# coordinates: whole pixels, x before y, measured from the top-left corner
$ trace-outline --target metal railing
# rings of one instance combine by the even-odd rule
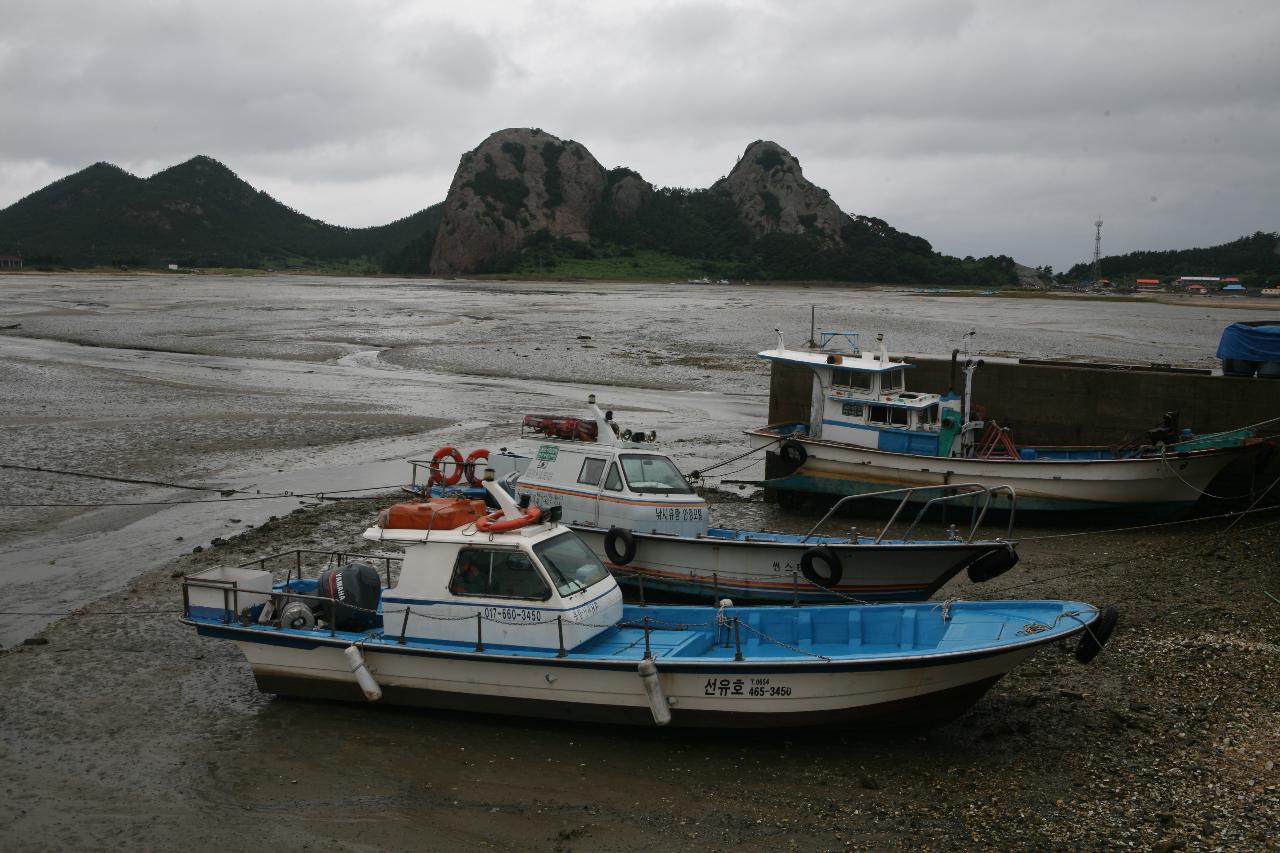
[[[332,568],[339,568],[352,561],[371,562],[381,562],[383,566],[383,573],[387,589],[393,586],[393,563],[397,570],[404,559],[400,556],[310,549],[294,549],[274,554],[264,556],[248,562],[238,564],[235,568],[256,568],[262,571],[270,571],[274,575],[281,570],[275,566],[280,563],[287,563],[285,582],[303,579],[308,557],[318,557],[322,559],[316,573]]]
[[[949,503],[964,500],[972,500],[970,523],[968,534],[961,538],[971,543],[986,517],[994,496],[1006,493],[1009,498],[1008,521],[1005,538],[1012,539],[1015,518],[1017,497],[1014,489],[1010,485],[988,486],[977,483],[958,483],[893,489],[845,496],[835,503],[811,530],[800,541],[806,543],[840,509],[848,503],[858,500],[898,495],[903,496],[889,519],[874,539],[874,544],[880,544],[913,497],[921,492],[952,491],[956,494],[945,494],[925,501],[902,537],[902,542],[911,541],[912,534],[930,509],[935,505],[944,506]]]

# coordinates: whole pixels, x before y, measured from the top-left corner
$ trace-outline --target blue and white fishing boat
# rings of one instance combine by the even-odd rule
[[[980,583],[1004,573],[1018,562],[1011,512],[1002,536],[980,536],[985,511],[945,538],[919,538],[920,520],[931,506],[976,501],[988,507],[996,495],[1015,503],[1011,490],[963,484],[880,494],[882,499],[926,499],[926,506],[905,515],[898,535],[892,535],[893,521],[865,534],[820,535],[830,515],[804,534],[713,526],[707,501],[697,494],[672,460],[655,447],[656,433],[621,429],[609,412],[601,412],[593,395],[588,399],[589,417],[526,415],[520,440],[494,454],[478,449],[465,458],[452,448],[441,448],[430,462],[412,462],[414,483],[425,466],[439,486],[460,485],[462,476],[477,484],[476,466],[482,459],[514,492],[546,510],[558,506],[565,522],[624,584],[673,596],[718,600],[723,594],[743,602],[915,601],[928,599],[959,573],[967,571],[970,579]]]
[[[211,570],[185,578],[183,622],[203,636],[232,640],[242,649],[263,692],[576,720],[685,726],[779,727],[861,723],[901,726],[939,723],[966,711],[988,688],[1041,646],[1080,635],[1077,657],[1086,662],[1099,652],[1115,624],[1115,611],[1069,601],[1007,601],[737,608],[726,599],[718,607],[624,605],[618,585],[593,553],[569,530],[536,507],[519,508],[501,489],[489,488],[500,509],[488,515],[482,501],[435,499],[392,506],[364,536],[404,547],[400,575],[384,584],[373,564],[348,563],[314,578],[276,578],[263,565]]]
[[[1009,431],[976,415],[971,386],[977,361],[965,357],[963,395],[950,391],[945,395],[906,390],[905,376],[912,365],[890,359],[881,334],[877,352],[862,352],[856,332],[822,332],[816,349],[786,349],[779,331],[777,347],[758,354],[764,360],[807,368],[812,375],[811,412],[808,421],[773,424],[747,432],[752,447],[779,453],[794,470],[765,484],[780,491],[844,495],[883,491],[888,488],[935,486],[959,482],[1011,487],[1018,495],[1018,510],[1062,512],[1087,511],[1163,514],[1185,510],[1197,502],[1214,476],[1257,443],[1249,429],[1198,437],[1179,431],[1171,416],[1141,444],[1124,448],[1015,446]]]

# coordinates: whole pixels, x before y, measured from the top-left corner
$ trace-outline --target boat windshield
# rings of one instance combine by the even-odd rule
[[[693,490],[673,463],[664,456],[638,455],[622,454],[620,458],[625,476],[632,491],[642,493],[658,493],[693,494]]]
[[[571,532],[566,533],[544,541],[534,546],[534,551],[561,595],[568,595],[584,590],[609,576],[608,571],[590,549]]]

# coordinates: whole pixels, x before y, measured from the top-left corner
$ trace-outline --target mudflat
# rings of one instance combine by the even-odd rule
[[[0,743],[5,767],[0,832],[6,850],[140,848],[415,849],[680,850],[1003,849],[1274,849],[1280,817],[1280,705],[1280,606],[1263,592],[1280,587],[1280,524],[1254,519],[1225,532],[1217,520],[1144,532],[1081,537],[1029,530],[1019,567],[986,586],[954,581],[947,597],[1070,597],[1122,606],[1122,623],[1104,653],[1089,667],[1075,663],[1070,646],[1051,646],[1017,669],[957,722],[925,732],[887,734],[855,731],[711,732],[577,725],[271,697],[258,693],[244,657],[230,643],[201,639],[178,622],[181,574],[295,547],[354,550],[373,546],[356,536],[390,497],[303,510],[237,535],[227,545],[180,558],[43,631],[47,644],[9,648],[0,659]],[[738,502],[715,504],[717,514],[732,521]]]
[[[1280,818],[1280,601],[1280,525],[1275,512],[1121,532],[1020,529],[1022,563],[986,586],[953,581],[942,597],[1068,598],[1121,607],[1121,624],[1102,656],[1083,668],[1065,647],[1050,647],[1016,670],[959,721],[927,732],[889,735],[858,731],[692,732],[561,724],[276,698],[258,693],[244,657],[229,643],[200,639],[178,623],[181,575],[292,548],[368,548],[357,535],[409,474],[405,461],[444,444],[497,447],[513,437],[523,412],[575,412],[592,390],[629,426],[660,429],[662,442],[686,471],[742,452],[741,429],[764,422],[768,376],[754,353],[773,344],[773,327],[803,340],[811,302],[827,308],[826,326],[888,332],[892,351],[946,352],[974,324],[990,350],[1045,358],[1086,354],[1206,366],[1221,328],[1240,315],[1227,310],[1081,301],[1044,310],[1032,300],[944,299],[811,288],[730,287],[689,292],[684,286],[149,277],[3,276],[0,341],[0,462],[0,536],[0,643],[0,849],[17,850],[136,848],[685,850],[872,849],[1275,849]],[[818,516],[709,491],[717,523],[806,531]],[[750,457],[720,473],[745,479],[757,474]],[[380,495],[333,502],[315,496]]]

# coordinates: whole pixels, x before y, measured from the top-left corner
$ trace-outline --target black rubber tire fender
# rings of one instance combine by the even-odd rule
[[[637,551],[637,543],[633,534],[629,530],[614,526],[609,529],[604,538],[604,546],[607,557],[613,563],[617,565],[625,565],[629,563],[635,558]]]
[[[799,441],[787,440],[782,443],[779,448],[779,453],[781,457],[798,468],[807,462],[808,454],[807,450]]]
[[[824,546],[816,546],[805,551],[801,557],[800,563],[801,571],[805,578],[816,585],[828,589],[835,587],[840,583],[843,575],[843,567],[839,557],[831,548]],[[818,563],[824,564],[827,571],[825,576],[814,566]]]
[[[976,583],[982,583],[993,579],[1003,574],[1015,566],[1019,561],[1019,556],[1012,545],[1005,545],[1004,547],[996,548],[981,555],[968,566],[967,573],[970,580]]]
[[[1089,663],[1100,653],[1112,634],[1118,622],[1119,612],[1115,606],[1106,606],[1100,611],[1096,620],[1087,627],[1078,644],[1075,651],[1075,659],[1081,663]]]

